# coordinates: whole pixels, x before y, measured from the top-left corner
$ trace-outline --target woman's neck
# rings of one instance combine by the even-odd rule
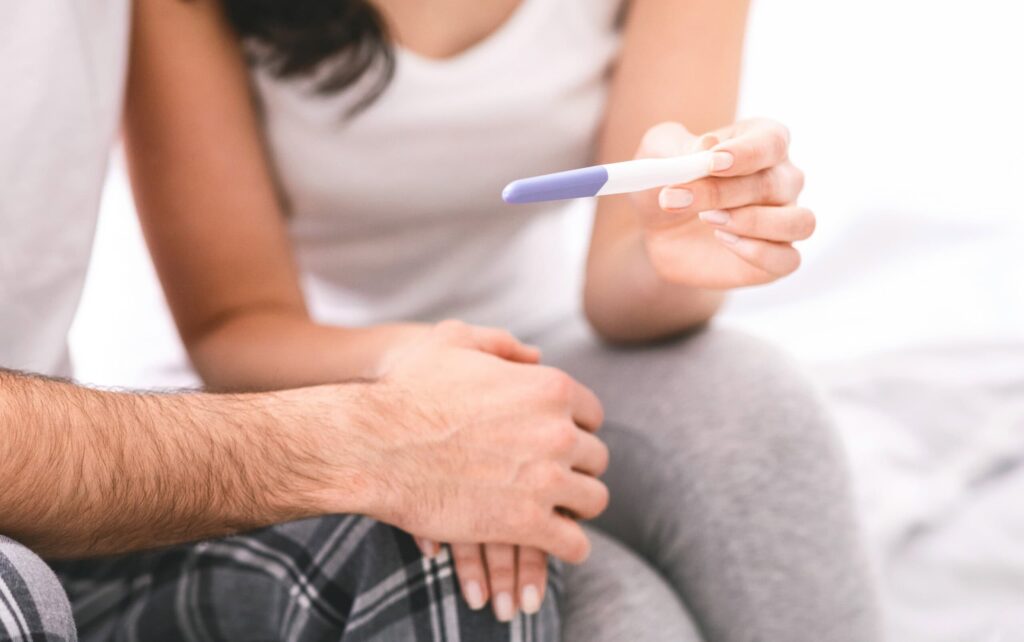
[[[399,45],[423,57],[441,59],[454,57],[485,40],[502,26],[526,0],[491,0],[484,2],[477,0],[372,0],[386,18],[392,35]]]

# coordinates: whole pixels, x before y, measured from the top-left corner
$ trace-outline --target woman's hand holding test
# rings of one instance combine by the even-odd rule
[[[637,151],[636,158],[669,157],[710,149],[716,153],[713,175],[691,183],[636,193],[632,196],[643,225],[646,251],[656,272],[668,282],[696,287],[722,289],[766,283],[794,272],[800,264],[800,255],[792,243],[810,237],[816,225],[812,211],[795,205],[803,186],[803,174],[789,159],[789,130],[772,120],[747,120],[698,136],[689,132],[682,124],[667,121],[648,130]]]

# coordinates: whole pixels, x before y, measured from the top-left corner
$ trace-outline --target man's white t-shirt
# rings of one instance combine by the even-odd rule
[[[120,118],[126,69],[131,0],[13,0],[0,2],[0,367],[57,375],[69,375],[66,337],[78,304],[91,251],[101,191],[110,150],[116,136]]]

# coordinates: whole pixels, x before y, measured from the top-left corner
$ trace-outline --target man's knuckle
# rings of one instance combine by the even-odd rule
[[[551,450],[555,455],[562,456],[572,452],[576,447],[580,438],[579,429],[570,421],[566,420],[554,423],[548,430],[548,438]]]
[[[534,467],[531,477],[531,487],[542,496],[546,496],[550,491],[561,483],[562,479],[562,473],[560,465],[553,462],[542,462]]]
[[[570,376],[563,371],[553,368],[549,368],[544,371],[544,375],[540,379],[540,384],[547,395],[552,399],[560,403],[568,403],[571,395],[573,382]]]

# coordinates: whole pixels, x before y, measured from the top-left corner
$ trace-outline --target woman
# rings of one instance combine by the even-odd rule
[[[796,270],[800,256],[792,244],[812,234],[814,214],[795,204],[803,177],[788,159],[788,132],[775,122],[734,120],[746,8],[744,0],[525,0],[227,1],[223,12],[210,0],[182,3],[142,0],[138,5],[126,127],[131,174],[144,230],[191,360],[208,384],[222,389],[266,388],[380,375],[392,357],[441,318],[502,327],[545,348],[545,360],[592,386],[606,406],[611,508],[598,520],[593,561],[568,573],[562,607],[568,639],[872,640],[878,624],[837,451],[816,398],[780,355],[750,338],[706,327],[729,288],[766,283]],[[583,291],[585,325],[576,312],[564,203],[505,207],[497,196],[509,179],[600,162],[687,153],[715,149],[715,175],[690,185],[602,199],[594,218]],[[502,622],[539,610],[545,594],[544,558],[540,551],[460,544],[451,548],[464,598],[475,609],[489,603]]]

